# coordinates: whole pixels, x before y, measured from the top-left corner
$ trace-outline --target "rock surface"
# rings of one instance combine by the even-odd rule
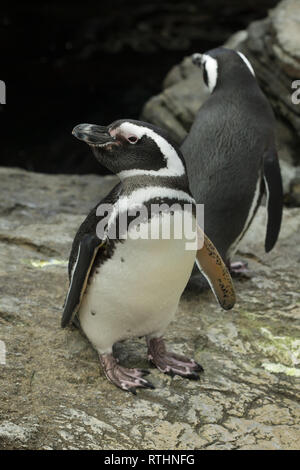
[[[299,396],[300,296],[299,290],[300,232],[300,209],[285,209],[282,233],[276,248],[267,256],[263,251],[263,208],[258,214],[254,229],[242,246],[242,257],[248,261],[252,276],[250,280],[235,282],[238,302],[231,312],[222,311],[216,304],[210,291],[197,297],[190,294],[181,300],[177,316],[167,332],[168,345],[178,352],[191,355],[204,366],[205,372],[197,383],[177,377],[171,379],[150,366],[150,379],[157,389],[139,391],[137,396],[123,392],[110,384],[101,373],[96,353],[77,329],[60,329],[60,317],[68,283],[66,265],[73,235],[87,212],[108,190],[116,182],[114,177],[80,176],[53,176],[30,173],[16,169],[0,169],[1,184],[3,189],[0,211],[0,270],[1,282],[0,317],[0,449],[295,449],[299,448],[300,416]],[[145,340],[137,339],[117,345],[116,351],[121,362],[130,366],[147,367]]]
[[[300,102],[299,98],[300,76],[300,54],[299,50],[300,38],[300,15],[299,2],[295,0],[282,0],[269,14],[264,20],[256,21],[249,25],[245,39],[238,44],[237,48],[247,55],[253,66],[259,83],[269,99],[278,118],[277,129],[277,144],[281,161],[281,168],[284,184],[285,200],[287,204],[300,206],[299,173],[300,159],[299,155],[300,141]],[[297,169],[293,164],[299,165]]]
[[[268,97],[278,118],[282,122],[282,126],[287,125],[290,131],[291,138],[290,153],[295,163],[300,164],[299,152],[300,138],[300,112],[299,96],[295,87],[299,88],[300,82],[296,83],[300,76],[300,51],[299,47],[300,41],[300,15],[299,2],[295,0],[283,0],[271,11],[266,19],[253,22],[247,30],[247,38],[240,44],[239,49],[246,54],[253,66],[258,79],[264,91]],[[280,141],[284,140],[281,129],[278,129],[278,136]]]
[[[242,51],[249,59],[255,71],[258,82],[271,102],[277,118],[277,126],[276,133],[279,156],[282,163],[282,169],[286,199],[288,203],[299,205],[298,186],[298,180],[294,181],[295,177],[295,170],[293,165],[300,165],[299,149],[300,145],[300,92],[291,84],[300,78],[300,58],[299,54],[300,35],[299,18],[300,12],[298,0],[283,0],[271,11],[266,19],[251,23],[248,29],[234,34],[224,45],[228,47]],[[149,100],[145,105],[142,112],[142,118],[168,130],[177,143],[181,143],[187,134],[193,121],[197,111],[209,95],[201,76],[199,69],[192,64],[191,57],[186,57],[180,64],[173,67],[165,78],[163,85],[163,91]],[[294,93],[299,102],[291,101]]]

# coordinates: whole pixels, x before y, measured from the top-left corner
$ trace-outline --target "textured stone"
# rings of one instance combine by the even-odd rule
[[[279,119],[289,124],[292,133],[293,143],[291,150],[294,159],[299,165],[300,119],[300,106],[292,102],[292,95],[295,90],[292,87],[293,81],[299,79],[300,73],[299,51],[300,35],[300,29],[299,25],[300,15],[299,2],[296,0],[282,0],[274,9],[270,11],[269,16],[264,20],[254,22],[249,26],[247,39],[240,46],[242,51],[246,53],[250,60],[255,70],[257,77],[260,82],[262,87],[270,100]]]

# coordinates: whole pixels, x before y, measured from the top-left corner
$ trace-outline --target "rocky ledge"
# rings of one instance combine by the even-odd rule
[[[116,182],[115,177],[43,175],[16,169],[1,169],[0,174],[3,195],[0,204],[0,265],[1,287],[0,312],[0,449],[288,449],[299,448],[300,417],[299,394],[299,328],[300,301],[299,284],[300,241],[300,208],[285,210],[281,236],[276,248],[267,256],[263,250],[263,209],[259,212],[254,228],[243,245],[240,256],[249,262],[251,279],[236,282],[237,303],[232,311],[226,312],[219,308],[210,292],[196,296],[188,295],[181,300],[176,319],[169,328],[167,338],[170,347],[178,352],[192,355],[206,370],[199,381],[190,381],[177,377],[171,379],[150,366],[151,380],[156,385],[156,390],[140,390],[136,396],[121,391],[110,384],[101,372],[96,354],[87,341],[76,329],[60,329],[60,317],[68,282],[66,265],[73,235],[87,212],[109,189]],[[120,362],[132,366],[147,367],[145,342],[139,339],[119,344],[116,349]]]

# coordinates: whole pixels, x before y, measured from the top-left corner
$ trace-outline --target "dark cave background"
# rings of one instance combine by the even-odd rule
[[[139,118],[141,110],[147,99],[161,90],[162,81],[171,67],[193,52],[204,51],[222,44],[232,34],[238,30],[246,28],[251,21],[266,16],[268,9],[276,5],[279,0],[263,0],[256,2],[246,0],[160,1],[130,1],[118,0],[107,2],[87,1],[78,3],[64,2],[11,2],[1,5],[0,22],[0,55],[1,59],[0,78],[6,82],[6,104],[0,107],[1,166],[16,166],[33,171],[52,173],[107,173],[95,160],[87,146],[73,138],[70,131],[76,124],[84,122],[107,124],[119,118]]]

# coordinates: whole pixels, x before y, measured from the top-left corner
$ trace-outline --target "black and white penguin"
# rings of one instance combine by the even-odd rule
[[[193,63],[202,68],[203,78],[211,93],[198,112],[188,135],[181,146],[181,150],[185,159],[191,191],[197,203],[203,203],[205,208],[204,222],[205,232],[214,244],[232,272],[243,272],[244,268],[243,263],[229,263],[251,223],[265,193],[267,197],[267,209],[268,217],[265,242],[265,249],[268,253],[275,244],[279,234],[281,223],[283,198],[281,174],[275,144],[274,135],[275,119],[270,105],[257,83],[254,71],[248,59],[240,52],[221,47],[209,51],[204,54],[193,54]],[[201,287],[205,285],[204,279],[194,269],[192,283]]]
[[[143,377],[147,371],[125,368],[114,358],[112,348],[115,343],[133,337],[146,336],[148,347],[148,357],[159,370],[165,373],[196,379],[203,368],[194,361],[167,351],[162,336],[175,314],[180,297],[188,281],[196,256],[198,265],[207,278],[221,306],[226,309],[231,308],[236,300],[230,275],[214,247],[197,225],[194,212],[195,202],[189,190],[184,161],[180,152],[162,130],[142,122],[131,120],[119,120],[108,126],[82,124],[75,127],[72,133],[91,147],[98,161],[120,177],[120,182],[90,213],[79,228],[73,243],[69,261],[69,273],[70,285],[65,302],[61,325],[65,327],[70,323],[76,321],[99,354],[101,364],[108,379],[120,388],[135,393],[136,387],[154,387]],[[194,244],[187,249],[186,243],[192,241],[192,237],[184,232],[179,238],[175,234],[175,223],[166,237],[161,235],[170,220],[174,222],[177,215],[187,216],[194,228]],[[162,229],[158,235],[151,236],[153,225]],[[154,204],[164,204],[159,212],[151,210]],[[134,224],[134,216],[138,212],[144,215]],[[137,230],[147,236],[136,236]],[[186,205],[193,208],[190,212],[186,210]],[[203,244],[200,248],[199,241],[202,236]]]

